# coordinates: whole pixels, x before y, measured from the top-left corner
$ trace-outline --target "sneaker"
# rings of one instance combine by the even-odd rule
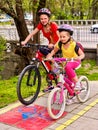
[[[49,87],[43,90],[43,92],[47,92],[52,90],[53,89],[55,88],[53,86],[49,86]]]
[[[75,103],[75,101],[76,97],[74,95],[74,97],[67,99],[66,104],[66,105],[70,105],[74,103]]]
[[[81,90],[81,86],[80,83],[77,82],[74,89],[76,91],[80,91]]]

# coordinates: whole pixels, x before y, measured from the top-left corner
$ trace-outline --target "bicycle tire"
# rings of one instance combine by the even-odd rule
[[[87,101],[88,98],[90,93],[90,88],[88,78],[86,76],[82,76],[79,78],[79,82],[80,84],[82,89],[81,89],[79,94],[77,94],[77,97],[78,101],[83,103],[83,102]]]
[[[25,67],[21,73],[19,77],[18,83],[17,86],[17,95],[20,102],[25,105],[29,105],[35,101],[40,91],[41,81],[41,76],[39,71],[37,67],[33,65],[29,65]]]
[[[65,98],[65,94],[62,94],[63,98],[62,96],[62,103],[60,104],[58,103],[60,100],[59,96],[61,92],[61,89],[57,87],[55,88],[49,93],[47,105],[47,109],[49,114],[52,119],[57,119],[61,117],[64,112],[66,103]],[[54,100],[56,101],[53,101],[53,99],[54,97],[55,99]]]

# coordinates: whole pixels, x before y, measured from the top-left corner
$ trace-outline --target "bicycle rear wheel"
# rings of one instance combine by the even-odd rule
[[[86,76],[82,76],[79,78],[79,82],[81,86],[81,89],[79,94],[77,94],[77,98],[80,102],[84,102],[88,99],[90,92],[90,88],[88,78]]]
[[[41,82],[41,78],[40,73],[37,67],[33,65],[28,65],[28,66],[24,68],[20,75],[17,86],[17,95],[20,102],[25,105],[28,105],[34,102],[36,99],[40,91]]]
[[[50,93],[48,97],[47,109],[49,114],[51,118],[56,119],[60,118],[62,115],[65,109],[65,103],[66,105],[65,98],[65,94],[61,92],[63,91],[59,88],[54,88]]]

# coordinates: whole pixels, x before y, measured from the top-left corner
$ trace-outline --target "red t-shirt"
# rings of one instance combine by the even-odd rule
[[[58,27],[56,23],[55,22],[51,22],[50,25],[50,31],[49,32],[45,32],[42,24],[40,22],[37,26],[37,28],[43,32],[44,37],[46,37],[48,39],[49,43],[55,44],[59,39],[58,34],[57,36],[57,31]]]

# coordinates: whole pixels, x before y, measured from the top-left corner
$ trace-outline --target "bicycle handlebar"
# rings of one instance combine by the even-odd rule
[[[38,48],[40,47],[38,46],[42,46],[41,45],[36,43],[37,44],[30,43],[28,43],[23,46],[21,47],[25,47],[29,48],[34,46]],[[42,45],[44,47],[47,47],[47,45]]]
[[[49,61],[53,60],[57,62],[61,62],[68,61],[72,61],[76,59],[72,58],[65,58],[61,57],[63,58],[51,58],[47,59],[47,58],[43,60],[45,60]]]
[[[58,62],[69,61],[74,61],[76,59],[74,58],[65,58],[61,57],[63,58],[54,58],[54,60]]]

